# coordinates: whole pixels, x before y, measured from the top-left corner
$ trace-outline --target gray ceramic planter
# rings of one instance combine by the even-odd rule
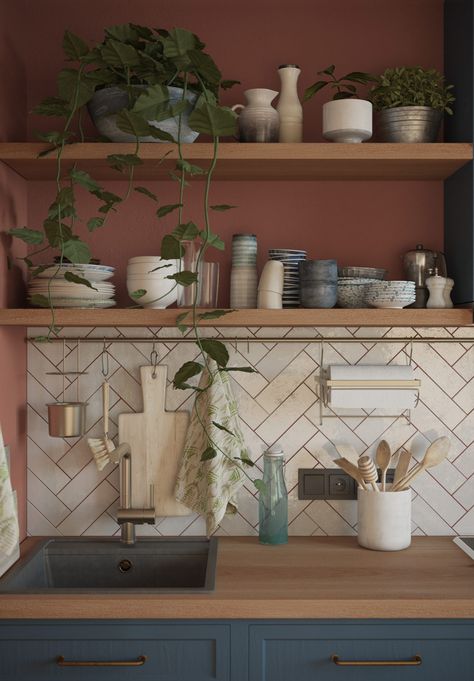
[[[100,134],[113,142],[135,142],[135,137],[120,130],[116,124],[116,117],[117,113],[128,106],[128,96],[126,92],[118,87],[110,87],[96,91],[88,104],[88,111],[95,126]],[[192,130],[189,126],[188,121],[197,97],[195,93],[187,92],[186,98],[189,104],[182,115],[181,130],[181,142],[186,143],[194,142],[199,133]],[[148,122],[155,127],[168,133],[177,141],[178,134],[179,116],[159,121],[152,120]],[[183,89],[169,86],[170,101],[171,105],[175,105],[182,99]],[[139,137],[140,142],[158,142],[162,141],[150,136]]]
[[[442,112],[433,108],[422,106],[410,106],[385,109],[379,112],[376,117],[376,123],[377,139],[381,142],[404,143],[422,143],[435,142],[437,138],[442,118]]]

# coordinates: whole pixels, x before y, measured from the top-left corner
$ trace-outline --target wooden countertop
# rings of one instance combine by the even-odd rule
[[[360,548],[354,537],[293,537],[287,546],[272,547],[260,545],[255,537],[219,538],[216,590],[209,594],[125,595],[118,597],[114,595],[0,595],[0,618],[129,619],[163,619],[338,618],[474,618],[474,562],[453,543],[451,537],[414,537],[411,548],[400,552],[374,552]],[[29,538],[22,545],[22,552],[26,554],[36,543],[38,539]]]

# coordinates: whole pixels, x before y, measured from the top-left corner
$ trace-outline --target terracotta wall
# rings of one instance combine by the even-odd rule
[[[65,27],[91,41],[101,38],[103,26],[131,21],[156,26],[191,28],[204,40],[227,77],[240,79],[243,83],[224,96],[227,104],[243,101],[243,89],[262,86],[279,90],[276,68],[280,63],[297,63],[301,66],[300,91],[316,79],[316,71],[335,61],[340,72],[356,69],[378,72],[390,65],[419,64],[442,68],[442,0],[412,0],[398,3],[391,0],[295,0],[291,5],[281,0],[226,2],[219,0],[163,0],[157,4],[144,0],[103,0],[99,3],[85,0],[75,4],[57,0],[44,0],[29,3],[26,30],[28,48],[28,109],[54,90],[56,74],[62,64],[61,41]],[[236,204],[238,209],[215,217],[215,226],[224,233],[227,243],[234,232],[253,232],[259,237],[261,263],[268,247],[306,248],[312,258],[336,257],[342,264],[387,266],[391,278],[401,277],[400,254],[418,242],[441,249],[443,236],[442,182],[355,183],[319,182],[297,183],[216,183],[211,201]],[[162,234],[171,226],[172,220],[157,222],[150,203],[139,197],[111,219],[107,229],[89,237],[95,256],[118,267],[121,276],[128,256],[157,253]],[[54,188],[49,184],[29,184],[30,216],[33,225],[41,220]],[[321,106],[326,96],[322,94],[305,106],[305,140],[321,142]],[[188,219],[200,220],[201,208],[199,192],[190,192],[187,201]],[[168,182],[154,188],[162,203],[175,202],[175,184]],[[31,138],[36,129],[47,129],[52,123],[29,115],[28,130]],[[228,286],[227,269],[222,279],[221,304],[226,304]],[[88,218],[90,207],[85,201],[80,210]],[[228,264],[229,251],[215,258]],[[123,276],[117,280],[123,297]],[[115,182],[114,192],[126,189]]]
[[[11,458],[11,471],[13,484],[18,493],[21,530],[23,537],[25,533],[26,499],[26,347],[24,342],[25,328],[13,329],[0,329],[0,422],[6,444],[10,444]],[[20,17],[24,16],[24,2],[4,3],[0,4],[0,63],[2,75],[0,82],[0,141],[24,140],[26,133],[26,71],[19,41]],[[5,233],[10,227],[27,224],[27,200],[26,183],[14,173],[0,165],[0,307],[16,307],[24,301],[24,288],[22,271],[16,258],[26,254],[26,248],[12,241]]]

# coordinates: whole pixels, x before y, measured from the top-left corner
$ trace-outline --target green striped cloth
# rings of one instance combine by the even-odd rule
[[[1,429],[0,430],[0,557],[10,556],[18,546],[19,540],[19,528],[15,500],[12,490],[6,454]]]

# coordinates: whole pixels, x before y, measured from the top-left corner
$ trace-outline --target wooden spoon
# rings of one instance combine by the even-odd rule
[[[418,464],[403,478],[394,487],[391,491],[398,491],[405,488],[418,474],[427,469],[438,465],[446,458],[450,448],[450,440],[446,437],[441,437],[430,444],[425,453],[423,460]]]
[[[368,456],[361,456],[358,460],[358,468],[365,482],[369,482],[372,486],[373,490],[377,492],[381,492],[380,491],[377,484],[378,476],[377,470],[374,461]]]
[[[339,467],[356,481],[363,489],[367,491],[367,486],[357,466],[355,465],[346,458],[342,457],[343,458],[336,459],[335,462]]]
[[[406,476],[411,460],[411,454],[408,450],[402,449],[400,453],[395,471],[394,477],[392,485],[392,491],[399,481],[400,481]]]
[[[381,469],[381,474],[382,492],[385,492],[386,484],[386,472],[389,467],[391,458],[391,452],[389,444],[385,440],[381,440],[377,448],[376,453],[375,461],[378,468]]]

